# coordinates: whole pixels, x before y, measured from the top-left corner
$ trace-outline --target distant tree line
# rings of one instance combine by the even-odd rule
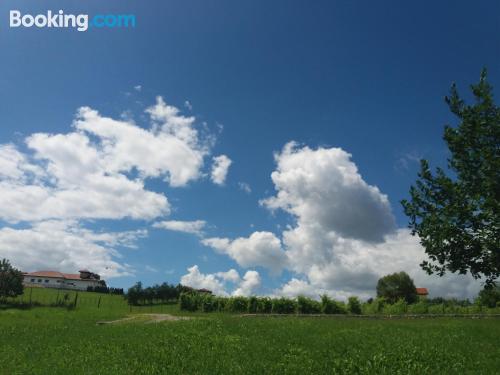
[[[174,301],[178,301],[179,297],[182,292],[194,291],[194,289],[180,284],[176,285],[166,283],[158,284],[148,287],[143,287],[142,282],[137,282],[135,285],[128,289],[125,298],[130,305],[147,305],[171,302]]]
[[[357,296],[351,296],[345,301],[338,301],[325,294],[317,300],[302,296],[295,298],[280,297],[276,298],[252,296],[248,297],[238,296],[226,297],[213,295],[210,291],[203,289],[198,290],[179,284],[175,285],[166,283],[145,287],[139,281],[124,295],[130,305],[147,305],[174,302],[178,302],[181,310],[208,312],[217,312],[281,314],[356,314],[463,314],[491,312],[500,313],[500,286],[486,287],[473,302],[468,300],[419,297],[413,281],[407,273],[400,272],[381,277],[376,285],[377,297],[361,302]]]
[[[88,286],[87,288],[87,292],[92,292],[108,294],[121,295],[125,294],[123,288],[116,288],[104,286]]]
[[[326,295],[321,296],[319,301],[303,296],[292,298],[281,297],[277,298],[251,296],[247,297],[239,296],[227,297],[217,296],[194,291],[181,293],[179,299],[180,310],[195,312],[217,312],[263,314],[331,314],[370,315],[402,315],[407,314],[411,315],[432,314],[500,314],[500,302],[496,296],[488,295],[488,304],[480,297],[473,302],[466,300],[436,298],[432,299],[424,299],[410,304],[404,299],[399,299],[393,302],[383,297],[371,298],[365,302],[361,302],[357,297],[353,296],[348,298],[347,302],[335,300]]]

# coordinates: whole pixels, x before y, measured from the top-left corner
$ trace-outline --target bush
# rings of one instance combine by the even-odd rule
[[[346,310],[345,304],[336,301],[330,298],[329,298],[326,294],[321,296],[321,312],[325,314],[346,314],[347,312],[347,308]]]
[[[233,297],[229,298],[225,307],[226,307],[226,311],[232,312],[235,313],[243,313],[248,311],[248,298],[240,296],[236,296],[238,297]]]
[[[386,300],[383,298],[378,297],[380,298],[372,299],[372,303],[366,303],[362,305],[362,308],[363,314],[372,315],[381,313],[385,304],[386,304]]]
[[[206,312],[213,312],[218,310],[218,299],[214,296],[210,294],[204,294],[199,296],[201,308],[201,311]]]
[[[492,308],[493,308],[500,305],[500,286],[495,284],[491,287],[482,289],[479,294],[478,299],[482,305]]]
[[[348,298],[348,303],[347,308],[350,313],[358,315],[362,313],[361,309],[361,305],[359,300],[357,297],[353,296],[352,296]]]
[[[444,314],[445,312],[445,304],[443,303],[439,304],[432,304],[428,305],[428,311],[426,311],[430,314]]]
[[[261,297],[257,299],[257,308],[256,312],[258,313],[269,314],[272,312],[273,303],[271,299],[267,297]]]
[[[227,298],[223,297],[215,297],[217,302],[217,311],[220,312],[224,312],[226,309],[227,302]]]
[[[298,296],[297,301],[297,309],[298,313],[303,314],[317,314],[321,313],[321,305],[319,302],[309,298],[302,296]]]
[[[179,298],[180,308],[182,310],[192,311],[196,311],[200,309],[201,305],[201,298],[199,294],[198,293],[190,292],[182,292]]]
[[[407,312],[411,314],[427,314],[429,309],[428,303],[424,301],[420,301],[420,302],[414,304],[408,305],[408,307]]]
[[[258,298],[254,296],[251,296],[248,300],[248,313],[252,313],[252,314],[257,312],[258,302]]]
[[[396,303],[392,304],[386,304],[383,309],[383,313],[385,314],[394,315],[401,315],[407,313],[408,305],[405,299],[399,299]]]
[[[272,300],[272,313],[281,314],[292,314],[296,312],[297,310],[297,303],[295,300],[283,297],[275,299]]]

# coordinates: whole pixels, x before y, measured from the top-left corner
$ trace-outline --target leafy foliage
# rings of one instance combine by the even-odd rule
[[[357,315],[362,313],[361,306],[361,304],[358,298],[354,296],[352,296],[348,298],[348,303],[347,307],[348,311],[352,314],[356,314]]]
[[[493,308],[494,307],[500,306],[500,285],[495,285],[491,287],[483,289],[479,294],[478,299],[481,304],[485,306]]]
[[[297,310],[297,302],[293,299],[282,297],[280,298],[276,298],[272,300],[272,313],[281,314],[292,314],[296,312]]]
[[[157,284],[150,287],[144,288],[141,282],[137,282],[133,287],[129,288],[125,297],[130,305],[161,303],[165,303],[172,300],[176,301],[182,292],[190,292],[194,291],[193,289],[179,284],[175,286],[167,283]]]
[[[305,314],[317,314],[321,313],[321,305],[319,302],[303,296],[298,296],[297,301],[298,313]]]
[[[347,313],[345,306],[343,304],[332,299],[325,294],[321,296],[321,312],[325,314],[343,314]]]
[[[444,139],[451,153],[448,163],[449,175],[441,168],[437,168],[435,175],[431,171],[428,161],[422,160],[416,184],[410,188],[410,200],[402,200],[405,213],[410,219],[409,225],[413,234],[417,233],[430,261],[424,261],[421,265],[429,274],[436,273],[441,276],[447,271],[463,274],[470,272],[473,277],[480,278],[484,276],[489,287],[500,275],[500,108],[494,104],[492,88],[487,81],[486,70],[483,70],[478,84],[470,86],[476,102],[468,106],[460,97],[454,84],[451,89],[451,95],[445,99],[450,109],[459,119],[458,127],[445,126]]]
[[[384,297],[389,303],[394,303],[400,299],[404,299],[408,303],[414,303],[417,299],[416,289],[412,279],[404,272],[400,272],[384,276],[379,279],[376,288],[378,297]]]
[[[22,272],[11,266],[10,262],[6,259],[2,259],[0,262],[0,300],[9,297],[15,297],[23,293],[23,276]]]

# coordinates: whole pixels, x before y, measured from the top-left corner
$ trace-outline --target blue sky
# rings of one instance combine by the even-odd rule
[[[26,141],[32,134],[65,135],[76,131],[72,124],[79,108],[88,106],[103,116],[151,130],[152,122],[145,110],[154,106],[159,95],[184,118],[194,116],[192,127],[198,130],[195,149],[203,155],[203,163],[195,168],[196,176],[177,187],[168,182],[169,167],[158,176],[140,177],[146,190],[167,197],[171,213],[132,218],[127,214],[119,218],[99,214],[73,215],[41,214],[37,217],[7,213],[23,201],[18,210],[30,210],[28,197],[7,195],[0,203],[0,256],[7,256],[21,268],[44,266],[74,271],[75,265],[103,267],[103,259],[92,261],[94,256],[103,256],[124,267],[109,279],[109,285],[127,287],[139,280],[149,283],[183,281],[231,293],[237,291],[272,294],[316,294],[323,290],[341,298],[351,293],[369,295],[373,276],[392,269],[379,268],[378,258],[408,269],[417,282],[442,294],[469,296],[478,288],[469,278],[427,278],[418,272],[419,248],[401,230],[407,223],[399,203],[416,177],[417,159],[423,157],[442,165],[448,152],[441,138],[444,123],[455,123],[443,100],[454,80],[467,98],[468,84],[477,81],[481,67],[488,66],[492,85],[499,87],[499,6],[489,1],[418,2],[300,1],[172,1],[156,2],[124,1],[3,1],[0,5],[0,69],[0,141],[48,173],[39,182],[15,180],[5,172],[4,180],[19,192],[22,184],[50,187],[50,194],[65,189],[50,170],[45,147],[31,148]],[[321,222],[322,212],[316,212],[317,222],[311,222],[299,201],[317,209],[311,190],[275,204],[275,210],[261,201],[283,192],[299,194],[288,178],[300,168],[311,168],[311,185],[331,182],[315,179],[326,171],[336,172],[346,161],[359,170],[348,175],[361,177],[363,184],[357,194],[346,194],[370,222],[357,224],[368,228],[381,215],[393,215],[393,229],[380,228],[381,240],[365,239],[360,228],[345,228],[349,218],[338,227],[339,211]],[[30,15],[63,9],[65,13],[136,14],[136,28],[80,31],[65,29],[8,28],[8,14],[13,8]],[[154,227],[155,222],[204,220],[203,234],[197,235]],[[114,242],[95,238],[79,245],[76,255],[64,247],[66,235],[82,236],[82,232],[104,235],[114,233]],[[212,157],[224,154],[232,161],[222,186],[211,181]],[[151,163],[151,155],[128,170],[111,171],[133,181],[139,176],[141,165]],[[128,231],[136,248],[124,247],[115,234]],[[71,170],[71,160],[61,140],[55,150]],[[298,235],[318,224],[325,230],[316,236],[310,231],[298,240],[284,237]],[[319,198],[335,201],[341,196],[325,186]],[[288,259],[273,273],[267,256]],[[280,189],[270,175],[282,161]],[[273,234],[273,238],[260,238],[257,246],[251,236],[253,232]],[[290,140],[298,143],[288,154],[282,149]],[[239,279],[221,275],[232,268],[238,272]],[[92,144],[100,137],[80,129]],[[227,239],[225,244],[207,244],[206,239]],[[54,241],[58,242],[59,256],[50,256]],[[323,246],[306,242],[324,236]],[[200,145],[215,140],[204,153]],[[388,197],[387,206],[379,202],[383,193]],[[55,227],[62,237],[49,238]],[[303,249],[320,246],[314,255]],[[248,184],[252,192],[243,191],[240,183]],[[334,147],[352,155],[334,154]],[[18,239],[34,236],[30,243]],[[278,249],[268,242],[278,239]],[[231,241],[245,239],[236,245]],[[380,193],[369,190],[376,186]]]

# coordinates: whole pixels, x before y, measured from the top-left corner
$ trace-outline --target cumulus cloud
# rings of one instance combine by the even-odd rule
[[[238,288],[234,290],[233,295],[238,296],[246,296],[255,295],[257,291],[261,284],[261,279],[259,273],[256,271],[247,271],[243,277],[243,279],[240,284]]]
[[[232,163],[231,159],[224,155],[220,155],[213,158],[212,170],[211,171],[211,179],[213,183],[219,185],[223,185],[225,182],[229,168]]]
[[[241,237],[234,240],[230,240],[226,238],[209,238],[202,240],[203,244],[212,248],[221,253],[227,254],[241,266],[246,268],[251,267],[260,266],[268,268],[272,273],[276,274],[280,272],[286,263],[286,255],[282,248],[280,239],[270,232],[254,232],[248,237]]]
[[[417,237],[412,236],[408,229],[396,229],[387,196],[381,193],[377,187],[367,184],[362,178],[347,152],[337,148],[311,150],[307,147],[298,148],[296,144],[290,143],[276,156],[277,170],[271,175],[277,191],[277,195],[262,202],[267,208],[274,209],[280,208],[291,214],[296,219],[296,225],[284,231],[282,235],[290,270],[305,275],[305,280],[294,280],[283,286],[281,292],[286,295],[293,294],[294,288],[299,293],[318,295],[325,292],[342,299],[354,294],[364,298],[373,295],[377,279],[386,274],[404,270],[413,277],[417,286],[428,287],[432,295],[463,297],[476,295],[480,285],[469,276],[452,275],[442,278],[427,275],[419,266],[425,255]]]
[[[429,288],[431,296],[460,297],[471,297],[477,294],[480,284],[468,275],[429,276],[418,266],[426,256],[417,237],[412,236],[408,229],[396,227],[388,199],[378,188],[365,182],[351,159],[351,155],[339,148],[318,148],[300,147],[293,143],[288,143],[275,157],[277,168],[271,175],[277,194],[260,202],[271,210],[281,209],[290,214],[295,222],[281,233],[281,239],[272,232],[255,232],[247,238],[243,237],[233,240],[226,238],[211,238],[201,241],[206,245],[231,257],[242,267],[261,266],[276,272],[284,268],[297,275],[273,293],[277,295],[295,296],[301,294],[317,298],[320,294],[327,293],[335,298],[344,299],[351,295],[367,298],[374,295],[378,278],[386,274],[405,270],[414,279],[417,286]]]
[[[125,232],[100,233],[83,228],[76,221],[60,221],[52,220],[37,223],[26,229],[19,229],[7,227],[0,228],[0,258],[9,258],[15,266],[25,271],[46,270],[57,270],[70,273],[82,268],[88,268],[106,278],[131,275],[133,271],[130,267],[120,264],[115,258],[121,258],[116,247],[135,247],[136,240],[147,235],[147,231],[142,230]]]
[[[160,96],[155,105],[147,109],[152,121],[151,129],[145,129],[129,121],[116,120],[102,116],[96,111],[87,107],[80,108],[73,125],[75,131],[65,134],[36,133],[28,137],[25,142],[33,155],[23,154],[12,144],[0,145],[0,219],[10,222],[56,219],[150,219],[169,214],[171,206],[164,195],[146,189],[143,181],[148,178],[163,178],[172,186],[183,186],[200,177],[204,158],[209,149],[208,140],[201,139],[194,125],[195,118],[182,116],[177,108],[166,104]]]
[[[152,224],[154,228],[160,228],[168,230],[194,234],[199,236],[203,236],[203,230],[206,225],[206,222],[202,220],[190,221],[184,221],[171,220],[167,221],[163,221]]]
[[[183,285],[198,289],[206,289],[211,290],[214,294],[219,295],[227,295],[223,282],[219,279],[213,274],[202,274],[199,270],[199,268],[196,264],[188,269],[188,273],[181,277],[180,282]]]
[[[0,145],[0,220],[12,224],[20,223],[29,229],[1,228],[0,256],[7,256],[15,263],[24,268],[51,268],[75,272],[75,268],[87,267],[109,277],[130,273],[128,266],[118,264],[119,254],[114,247],[134,246],[135,240],[142,232],[104,233],[87,230],[82,226],[89,220],[107,219],[116,220],[127,218],[149,220],[168,215],[172,209],[166,195],[146,189],[146,179],[160,178],[173,187],[181,187],[201,177],[205,159],[213,142],[213,135],[197,132],[194,116],[183,116],[178,108],[166,104],[160,96],[155,104],[145,110],[150,119],[149,129],[139,126],[130,119],[118,120],[103,116],[94,109],[83,107],[78,110],[71,131],[65,134],[35,133],[25,139],[26,151],[12,144]],[[201,230],[202,222],[194,222],[182,227],[177,222],[177,229]]]
[[[277,191],[277,195],[262,201],[262,204],[271,209],[283,209],[297,218],[301,224],[309,225],[318,223],[326,231],[334,231],[343,237],[361,239],[371,242],[382,242],[384,236],[395,229],[395,222],[387,196],[381,193],[377,187],[367,184],[362,178],[356,166],[351,160],[351,155],[339,148],[319,148],[315,150],[305,147],[299,148],[296,143],[290,142],[283,148],[282,152],[275,155],[277,166],[271,177]]]
[[[202,288],[210,290],[216,295],[227,296],[231,294],[248,296],[247,295],[255,294],[261,283],[260,276],[256,271],[251,270],[246,272],[242,280],[237,271],[233,269],[225,272],[219,272],[212,274],[205,274],[201,273],[198,266],[195,265],[187,269],[188,273],[181,277],[180,282],[183,285],[189,286],[196,289],[200,289]],[[231,287],[229,284],[237,285],[237,286],[232,293],[227,289]]]

